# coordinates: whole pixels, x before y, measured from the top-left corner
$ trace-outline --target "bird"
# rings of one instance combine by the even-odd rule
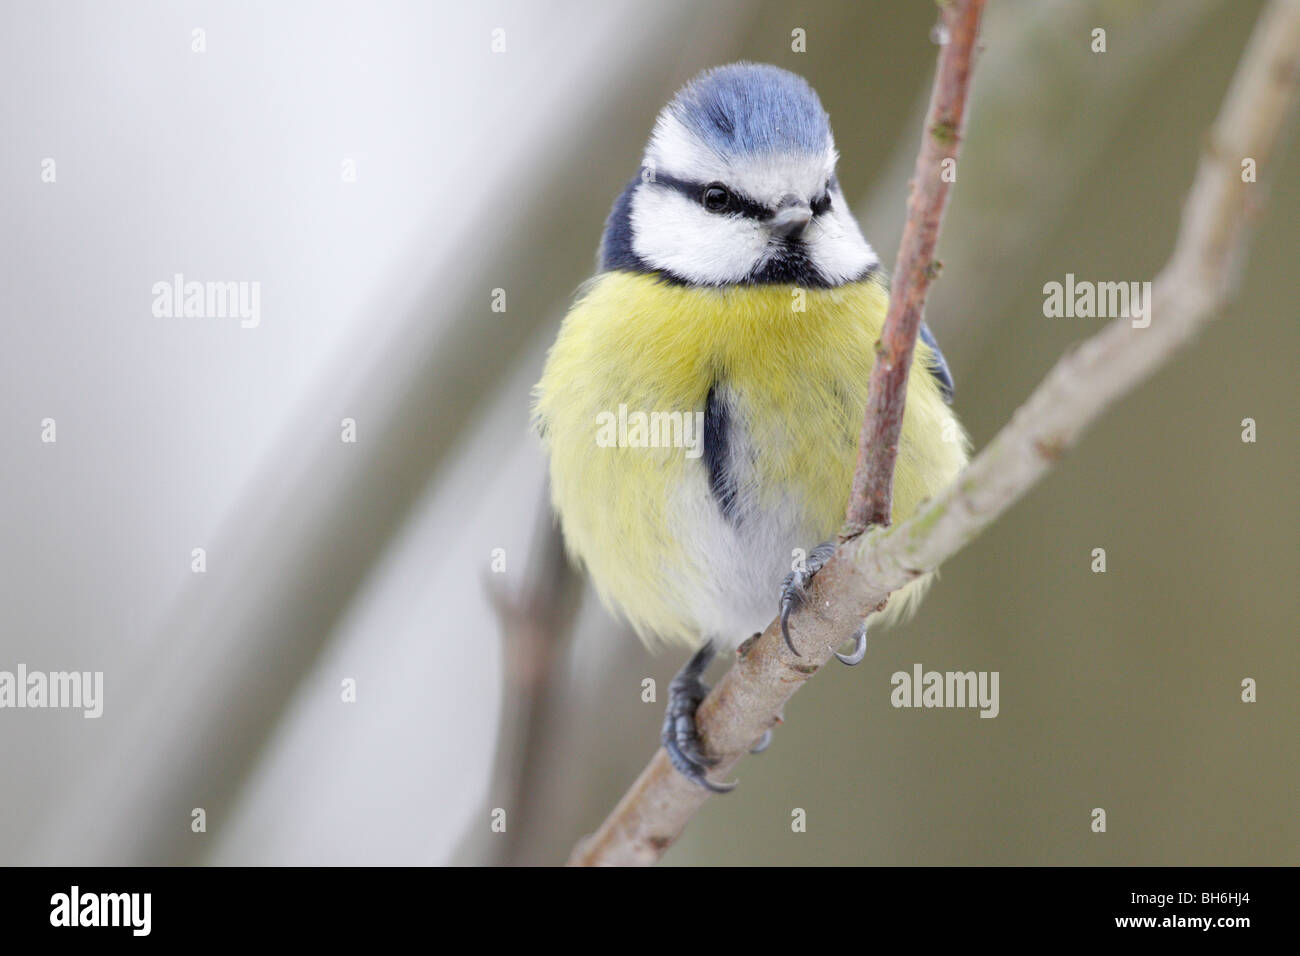
[[[719,648],[734,648],[780,613],[786,641],[797,654],[787,621],[815,572],[828,560],[847,505],[874,358],[888,306],[888,279],[845,199],[836,171],[839,158],[827,112],[807,80],[775,65],[739,62],[706,70],[687,82],[658,114],[638,169],[612,205],[599,246],[597,272],[578,289],[533,391],[532,420],[549,460],[551,499],[569,555],[584,569],[604,603],[625,618],[650,648],[677,644],[696,650],[671,683],[660,738],[676,771],[718,793],[732,788],[707,777],[716,762],[696,728],[695,711],[709,690],[702,677]],[[904,520],[956,478],[970,456],[970,440],[951,407],[954,379],[935,338],[923,323],[909,377],[894,479],[892,520]],[[895,594],[877,619],[894,623],[910,613],[933,577],[925,574]],[[867,650],[865,621],[850,653],[836,656],[856,664]]]

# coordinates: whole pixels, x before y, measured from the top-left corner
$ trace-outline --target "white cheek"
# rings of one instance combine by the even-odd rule
[[[831,210],[815,220],[805,232],[804,238],[810,257],[822,273],[834,284],[857,278],[869,267],[878,263],[878,257],[862,235],[855,220],[848,213],[844,197],[838,189],[832,193]]]
[[[767,235],[759,223],[744,218],[709,213],[696,203],[673,190],[647,185],[639,189],[632,201],[633,252],[653,269],[663,269],[692,282],[703,284],[727,284],[742,281],[766,249]]]

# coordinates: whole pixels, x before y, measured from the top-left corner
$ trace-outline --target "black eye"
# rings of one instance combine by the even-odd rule
[[[702,205],[710,212],[720,212],[728,208],[731,202],[731,194],[727,188],[719,183],[711,183],[704,188],[701,198]]]
[[[811,205],[811,210],[814,215],[819,215],[829,210],[831,203],[830,191],[826,191],[818,198],[813,201]]]

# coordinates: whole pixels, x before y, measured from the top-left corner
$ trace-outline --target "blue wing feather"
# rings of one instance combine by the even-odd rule
[[[948,364],[931,331],[923,320],[919,332],[920,338],[932,349],[932,360],[928,369],[938,382],[945,401],[951,405],[954,392],[954,383]]]

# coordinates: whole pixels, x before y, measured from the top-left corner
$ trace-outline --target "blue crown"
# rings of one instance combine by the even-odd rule
[[[775,66],[742,62],[705,71],[694,78],[680,91],[667,108],[683,125],[720,155],[729,156],[774,152],[800,152],[816,154],[825,150],[830,138],[829,119],[816,93],[802,77]]]

